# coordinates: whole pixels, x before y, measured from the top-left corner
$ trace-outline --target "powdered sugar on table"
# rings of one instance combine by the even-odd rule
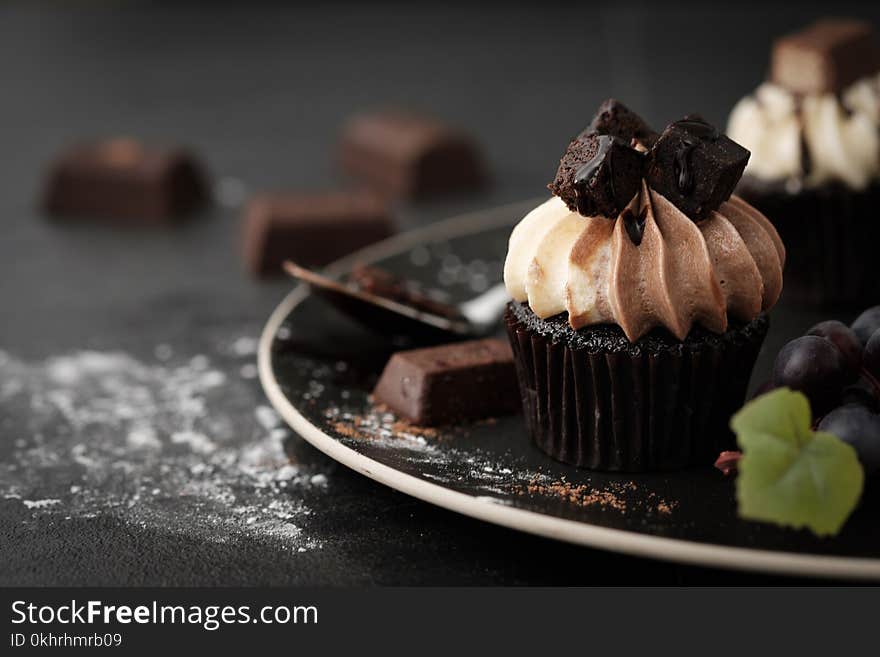
[[[23,504],[32,523],[49,514],[57,519],[88,518],[109,514],[146,527],[155,527],[218,541],[240,534],[274,541],[297,553],[321,547],[321,539],[309,536],[310,509],[305,499],[331,486],[328,474],[291,461],[283,448],[290,435],[270,408],[264,406],[255,382],[215,367],[207,354],[179,355],[169,345],[156,345],[153,359],[145,361],[118,351],[77,351],[30,363],[0,350],[0,401],[2,429],[11,433],[12,454],[0,464],[0,497]],[[228,371],[237,372],[253,357],[252,338],[238,338],[224,350],[236,361]]]

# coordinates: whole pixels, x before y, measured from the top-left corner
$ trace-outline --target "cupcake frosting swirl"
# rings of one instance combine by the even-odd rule
[[[860,191],[880,178],[880,73],[856,81],[839,94],[796,95],[771,82],[764,83],[751,95],[741,100],[732,110],[727,131],[729,136],[753,152],[745,172],[762,180],[782,181],[793,193],[802,187],[813,188],[836,180]]]
[[[571,211],[559,197],[551,198],[524,217],[511,234],[504,272],[505,285],[514,300],[527,303],[538,317],[547,318],[567,311],[570,324],[576,329],[592,324],[611,323],[619,325],[631,342],[661,325],[682,341],[696,322],[717,334],[726,331],[729,317],[748,322],[775,304],[781,292],[785,250],[774,228],[760,212],[734,195],[702,221],[694,222],[662,195],[643,184],[639,192],[617,218],[587,217]],[[625,214],[644,219],[644,231],[638,246],[627,232]]]

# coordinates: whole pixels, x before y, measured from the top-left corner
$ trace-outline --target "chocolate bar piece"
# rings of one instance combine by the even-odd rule
[[[729,198],[741,176],[750,156],[750,152],[718,131],[699,116],[692,115],[668,125],[648,155],[647,182],[650,187],[664,196],[690,218],[696,221],[705,218]]]
[[[367,245],[390,236],[395,231],[386,202],[375,194],[361,191],[314,194],[262,194],[253,198],[246,208],[243,223],[244,256],[247,267],[255,276],[264,277],[280,274],[282,261],[289,259],[306,266],[322,266]]]
[[[773,46],[770,78],[773,82],[797,94],[815,94],[838,93],[857,80],[880,70],[880,43],[871,24],[855,20],[837,19],[823,19],[796,33],[780,38]]]
[[[585,216],[602,216],[614,219],[637,193],[642,179],[645,163],[644,154],[631,147],[629,141],[612,135],[599,135],[585,132],[570,143],[560,163],[555,180],[547,187],[556,195],[566,202],[568,208]]]
[[[51,166],[45,192],[45,208],[51,215],[101,218],[141,222],[161,222],[183,215],[204,205],[208,199],[208,190],[202,169],[190,154],[179,148],[166,148],[147,145],[128,138],[77,145],[64,152]]]
[[[365,181],[382,192],[396,197],[417,198],[479,187],[486,180],[482,158],[475,143],[464,134],[430,118],[402,112],[388,111],[360,115],[351,119],[343,129],[339,149],[340,164],[346,172]]]
[[[639,144],[648,149],[656,142],[658,135],[640,116],[630,110],[622,103],[615,99],[607,99],[600,106],[589,127],[588,132],[599,134],[611,135],[621,138],[632,146]]]
[[[375,266],[357,265],[353,270],[348,280],[349,284],[353,285],[359,290],[386,299],[393,301],[417,310],[452,319],[461,319],[461,314],[457,307],[434,300],[418,290],[409,282],[395,276],[389,272]]]
[[[472,420],[517,412],[521,405],[511,350],[508,342],[496,339],[483,339],[399,352],[395,353],[388,362],[374,391],[374,399],[417,425],[432,426],[464,420]]]

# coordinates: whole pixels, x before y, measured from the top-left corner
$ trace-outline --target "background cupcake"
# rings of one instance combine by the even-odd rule
[[[757,210],[730,194],[748,161],[748,152],[696,116],[673,123],[659,136],[638,117],[616,101],[606,101],[589,128],[569,144],[550,189],[556,195],[530,213],[513,229],[503,275],[513,300],[506,315],[529,430],[538,447],[559,460],[596,469],[638,471],[711,463],[720,450],[730,447],[729,417],[742,403],[752,368],[769,324],[764,312],[774,305],[781,291],[785,250],[770,222]]]
[[[814,305],[842,305],[863,307],[880,301],[875,252],[880,235],[880,45],[871,25],[853,20],[821,20],[797,33],[780,38],[773,46],[769,80],[735,106],[729,120],[728,135],[753,152],[737,193],[764,212],[774,224],[790,252],[786,280],[786,299]]]

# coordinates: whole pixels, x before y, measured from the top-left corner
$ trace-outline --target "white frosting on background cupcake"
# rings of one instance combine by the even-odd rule
[[[830,94],[797,96],[779,86],[769,82],[764,83],[751,95],[741,100],[732,110],[727,131],[730,138],[748,148],[752,154],[745,172],[763,180],[784,181],[793,192],[802,187],[816,187],[829,182],[839,181],[856,190],[861,190],[880,178],[880,73],[857,81],[845,89],[839,96]]]

